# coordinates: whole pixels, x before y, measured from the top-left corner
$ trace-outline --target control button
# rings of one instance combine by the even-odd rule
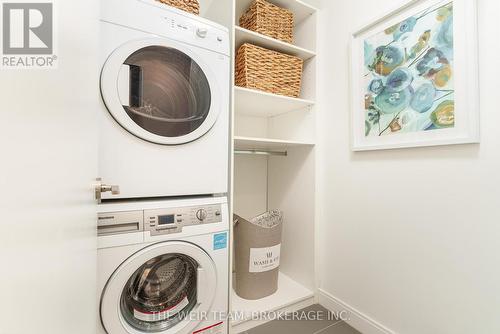
[[[219,36],[217,37],[217,41],[222,42],[223,40],[223,38]]]
[[[207,218],[207,213],[205,209],[200,209],[196,212],[196,216],[198,220],[203,221]]]
[[[221,216],[221,211],[217,210],[215,213],[215,216]]]
[[[198,28],[196,33],[198,37],[203,38],[205,38],[207,36],[208,32],[208,30],[204,28]]]

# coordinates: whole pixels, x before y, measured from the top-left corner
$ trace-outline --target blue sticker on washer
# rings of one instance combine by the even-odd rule
[[[226,232],[224,233],[214,234],[213,241],[213,246],[214,250],[218,250],[227,248],[228,238],[227,239],[227,234]]]

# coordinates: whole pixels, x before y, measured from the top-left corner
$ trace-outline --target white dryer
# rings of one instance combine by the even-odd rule
[[[227,28],[198,17],[167,6],[156,0],[102,0],[101,30],[102,66],[100,85],[103,102],[102,106],[99,147],[99,174],[104,184],[118,186],[120,194],[103,193],[102,198],[133,198],[220,194],[228,192],[230,60],[229,55],[229,37]]]
[[[101,321],[97,329],[97,334],[143,334],[150,333],[173,334],[227,334],[228,290],[229,270],[228,235],[229,223],[226,198],[184,199],[185,200],[104,204],[100,206],[98,218],[98,299]]]

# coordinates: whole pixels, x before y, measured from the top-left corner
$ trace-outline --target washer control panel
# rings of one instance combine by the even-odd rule
[[[220,204],[212,205],[179,208],[144,210],[144,231],[150,231],[151,236],[163,235],[182,232],[183,227],[196,225],[218,223],[222,222],[222,208]]]

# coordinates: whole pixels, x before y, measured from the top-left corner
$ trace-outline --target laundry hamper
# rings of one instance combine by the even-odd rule
[[[235,267],[236,271],[235,280],[235,291],[238,296],[244,299],[251,300],[257,300],[274,294],[278,288],[278,283],[281,243],[282,236],[283,216],[281,212],[276,210],[268,212],[249,221],[234,214],[235,254]]]
[[[284,8],[282,8],[264,0],[254,0],[251,5],[243,15],[239,18],[239,25],[243,28],[257,32],[265,35],[285,42],[292,43],[293,39],[293,35],[294,17],[292,12]]]
[[[301,89],[303,66],[303,60],[297,57],[266,49],[249,43],[245,43],[238,49],[236,57],[235,82],[236,86],[264,91],[270,93],[292,97],[299,97]]]
[[[199,15],[200,9],[199,1],[197,0],[155,0],[162,3],[185,11],[196,15]]]

